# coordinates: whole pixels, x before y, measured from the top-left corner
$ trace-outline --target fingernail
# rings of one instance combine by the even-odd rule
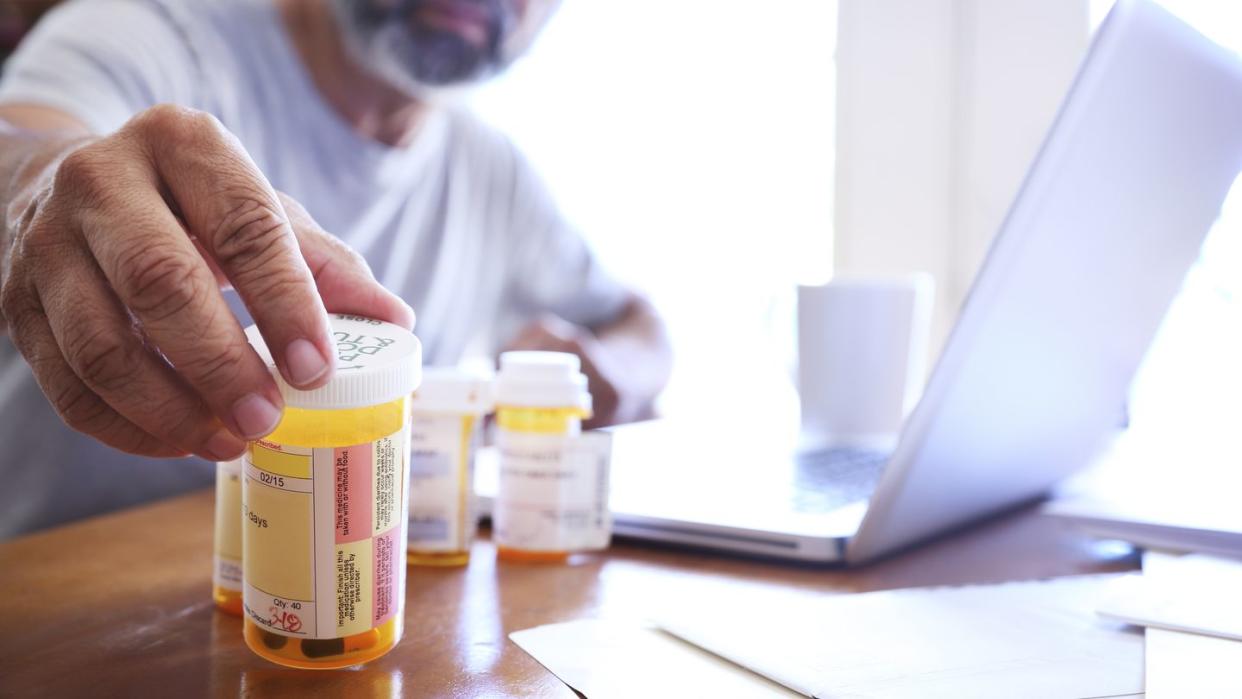
[[[325,373],[329,368],[327,361],[317,348],[309,341],[305,339],[296,339],[289,344],[286,351],[286,367],[292,383],[297,386],[303,386],[311,383]]]
[[[246,439],[255,439],[266,435],[273,431],[281,419],[281,411],[267,399],[255,393],[251,393],[240,399],[233,405],[232,414],[238,428]]]
[[[214,434],[206,443],[205,448],[207,457],[216,461],[228,461],[239,457],[245,450],[246,444],[224,428]]]

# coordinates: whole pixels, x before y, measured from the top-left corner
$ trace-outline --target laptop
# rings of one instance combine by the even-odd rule
[[[889,453],[841,449],[798,452],[779,431],[756,428],[747,420],[763,406],[746,406],[739,395],[718,398],[739,402],[738,423],[706,425],[668,420],[614,428],[611,502],[617,535],[795,560],[852,564],[867,561],[1041,497],[1056,482],[1083,466],[1122,423],[1129,384],[1242,165],[1242,63],[1151,2],[1121,0],[1097,32],[1078,74],[988,253],[923,394]],[[495,491],[496,471],[480,466],[477,485],[485,509]]]

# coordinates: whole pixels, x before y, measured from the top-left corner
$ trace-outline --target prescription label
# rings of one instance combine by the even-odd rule
[[[422,552],[457,552],[467,550],[475,534],[475,517],[473,503],[473,456],[477,442],[476,417],[456,414],[419,413],[413,413],[411,421],[410,483],[408,545],[411,550]]]
[[[611,538],[612,520],[608,505],[611,446],[611,433],[591,432],[572,437],[524,432],[501,429],[498,436],[500,455],[499,493],[494,509],[494,534],[498,545],[529,551],[584,551],[606,548]]]
[[[242,461],[242,529],[245,542],[243,600],[246,616],[267,630],[285,636],[326,639],[356,635],[383,624],[400,612],[403,600],[396,598],[404,573],[404,557],[393,554],[393,547],[405,539],[406,484],[408,433],[404,430],[371,442],[343,447],[309,448],[261,440],[252,443]]]
[[[238,592],[242,591],[242,546],[241,463],[241,459],[217,463],[213,583],[217,588]]]

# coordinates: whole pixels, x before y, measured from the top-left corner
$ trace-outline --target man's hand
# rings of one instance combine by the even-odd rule
[[[273,190],[237,140],[209,114],[161,105],[137,115],[115,134],[101,138],[49,139],[17,168],[7,202],[7,241],[0,282],[0,313],[16,346],[29,362],[44,393],[67,424],[121,450],[153,457],[196,453],[214,461],[238,456],[248,440],[274,430],[283,406],[277,387],[218,291],[230,283],[250,310],[286,381],[302,389],[320,386],[331,377],[333,352],[325,309],[369,315],[412,327],[413,311],[376,282],[360,256],[316,226],[302,208]]]

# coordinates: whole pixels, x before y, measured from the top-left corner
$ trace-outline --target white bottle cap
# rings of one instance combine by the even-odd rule
[[[493,373],[453,367],[425,367],[423,373],[422,380],[412,398],[411,409],[417,411],[458,413],[481,415],[491,412],[493,406],[492,393]]]
[[[496,381],[495,394],[496,404],[502,406],[558,407],[591,409],[591,397],[588,391],[587,378],[580,371],[580,361],[576,355],[567,353],[532,351],[514,351],[503,353],[500,358],[500,369]]]
[[[307,391],[299,390],[287,384],[276,368],[271,355],[256,326],[250,326],[245,332],[249,341],[268,366],[287,405],[293,407],[311,409],[350,409],[386,403],[408,395],[418,387],[421,374],[421,344],[412,333],[396,325],[355,315],[330,314],[330,329],[336,351],[336,368],[332,379],[322,387]]]

